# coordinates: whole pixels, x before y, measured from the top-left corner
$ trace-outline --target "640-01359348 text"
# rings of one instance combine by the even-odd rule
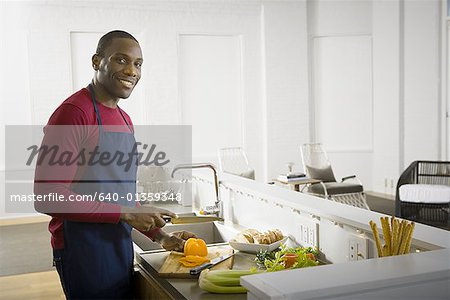
[[[136,193],[128,193],[125,195],[121,195],[117,193],[96,193],[92,195],[86,195],[76,194],[65,197],[64,195],[56,193],[40,194],[14,194],[10,195],[10,202],[30,202],[37,201],[56,202],[71,201],[69,202],[96,201],[114,202],[122,200],[141,202],[163,201],[174,201],[181,202],[182,198],[182,193],[165,192],[147,193],[142,192]]]

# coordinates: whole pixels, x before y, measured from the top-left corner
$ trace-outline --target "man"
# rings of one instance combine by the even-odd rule
[[[132,297],[131,284],[133,261],[133,253],[130,229],[135,228],[161,244],[165,249],[183,251],[184,240],[195,235],[188,232],[177,232],[169,235],[160,229],[165,223],[163,216],[177,217],[172,212],[154,207],[137,205],[126,196],[135,195],[137,161],[131,165],[131,169],[124,169],[122,164],[112,163],[104,165],[90,164],[85,160],[80,164],[71,163],[62,167],[48,162],[44,154],[39,152],[39,158],[43,164],[37,164],[35,176],[35,194],[42,195],[53,193],[64,195],[64,199],[81,195],[95,195],[97,200],[99,194],[109,195],[110,201],[85,201],[35,202],[35,210],[53,216],[48,227],[52,235],[51,243],[54,250],[54,261],[67,299],[122,299]],[[118,105],[119,100],[128,98],[141,77],[141,68],[143,61],[140,45],[132,35],[123,31],[111,31],[103,36],[99,41],[96,53],[92,56],[92,64],[95,74],[91,84],[72,95],[61,104],[52,115],[45,129],[43,145],[57,145],[60,153],[76,154],[87,149],[89,153],[97,151],[101,155],[116,152],[130,154],[135,143],[133,126],[130,118]],[[70,125],[71,130],[61,133],[57,129],[68,127],[51,125]],[[109,125],[116,125],[119,129],[111,130]],[[115,203],[109,203],[115,195]]]

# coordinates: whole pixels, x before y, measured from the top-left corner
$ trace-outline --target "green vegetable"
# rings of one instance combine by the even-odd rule
[[[258,266],[263,267],[265,266],[265,260],[268,259],[275,259],[275,253],[279,250],[274,251],[270,251],[264,250],[261,249],[256,255],[255,260]]]
[[[316,248],[314,249],[310,247],[306,248],[301,247],[293,248],[289,248],[285,245],[281,245],[281,250],[277,252],[272,252],[272,254],[261,252],[257,254],[256,261],[259,262],[264,258],[264,262],[263,263],[268,272],[278,271],[286,269],[284,256],[288,253],[293,253],[297,255],[297,261],[288,269],[316,266],[319,264],[317,260],[313,260],[307,255],[311,253],[315,257],[319,257],[319,250]]]
[[[240,284],[240,277],[220,276],[216,275],[212,275],[207,277],[208,280],[213,283],[220,286],[239,286]]]
[[[281,252],[286,253],[306,254],[310,253],[314,255],[316,257],[318,257],[320,253],[318,249],[318,248],[307,247],[307,248],[302,247],[292,248],[293,247],[288,248],[286,245],[282,245],[281,248]]]
[[[212,270],[206,269],[200,274],[199,281],[199,286],[204,290],[213,293],[245,293],[248,291],[240,285],[240,277],[257,273],[253,270]]]
[[[222,294],[229,293],[246,293],[247,291],[244,287],[240,286],[223,286],[217,285],[206,279],[199,280],[199,284],[200,288],[211,293],[218,293]]]
[[[246,289],[240,285],[240,276],[255,274],[260,272],[255,267],[250,270],[210,270],[208,269],[201,272],[199,279],[199,286],[204,290],[213,293],[247,293]],[[269,252],[267,251],[260,251],[256,256],[255,260],[260,266],[264,266],[268,272],[278,271],[286,269],[285,264],[285,255],[288,253],[295,253],[297,256],[297,261],[288,269],[295,268],[300,268],[314,266],[318,265],[318,261],[313,260],[309,257],[311,252],[316,257],[318,257],[319,253],[318,249],[298,247],[299,248],[289,248],[282,244],[281,250]]]
[[[284,253],[281,251],[275,253],[275,258],[273,259],[266,259],[264,263],[265,266],[268,272],[278,271],[283,270],[285,269],[284,260]]]

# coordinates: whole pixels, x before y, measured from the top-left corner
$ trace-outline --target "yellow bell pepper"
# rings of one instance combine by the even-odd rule
[[[184,248],[184,255],[187,256],[192,255],[196,256],[205,257],[208,255],[208,252],[206,244],[204,240],[200,239],[193,238],[189,238],[185,243]]]

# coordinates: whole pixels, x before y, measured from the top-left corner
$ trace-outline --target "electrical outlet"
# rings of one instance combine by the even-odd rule
[[[368,258],[368,239],[363,235],[350,235],[348,243],[348,260],[350,261],[354,261],[366,259]]]
[[[358,260],[358,242],[352,239],[349,242],[349,259],[350,261],[354,261]]]
[[[312,227],[308,228],[308,244],[310,245],[312,245],[316,246],[316,242],[317,230],[314,228],[310,228]],[[318,225],[317,223],[316,225]]]
[[[294,235],[294,237],[297,243],[304,247],[318,247],[318,240],[319,224],[313,220],[303,217],[297,217],[296,220],[296,229]]]
[[[393,195],[395,193],[394,184],[394,179],[391,179],[390,182],[390,187],[391,187],[390,191],[392,191],[389,193]]]
[[[308,236],[309,238],[308,231],[308,227],[307,225],[303,225],[301,226],[302,230],[302,240],[303,244],[308,244]]]

